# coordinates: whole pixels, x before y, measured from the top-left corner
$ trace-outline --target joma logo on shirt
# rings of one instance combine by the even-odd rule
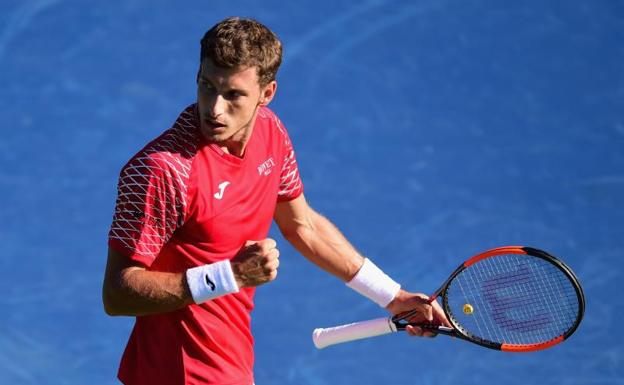
[[[230,183],[229,181],[225,181],[225,182],[220,183],[218,187],[219,187],[219,191],[218,192],[214,194],[214,198],[221,200],[223,197],[225,189]]]
[[[270,174],[272,170],[272,169],[275,165],[275,163],[272,157],[270,157],[265,161],[257,167],[259,175],[263,175],[266,176]]]

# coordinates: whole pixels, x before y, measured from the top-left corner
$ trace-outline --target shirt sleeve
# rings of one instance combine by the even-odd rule
[[[280,184],[278,192],[278,202],[293,200],[303,193],[303,184],[301,179],[293,146],[289,136],[282,124],[280,120],[276,117],[276,122],[283,137],[283,162],[280,177]]]
[[[118,193],[113,220],[109,233],[109,246],[129,258],[146,266],[150,266],[159,253],[164,244],[170,239],[176,229],[182,224],[184,213],[184,200],[182,183],[176,170],[175,164],[161,154],[153,153],[151,154],[140,154],[133,158],[121,171],[118,184]]]

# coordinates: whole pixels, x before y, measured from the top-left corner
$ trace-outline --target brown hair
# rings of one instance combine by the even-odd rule
[[[264,86],[274,80],[282,59],[282,47],[281,43],[274,33],[265,26],[255,20],[236,17],[230,17],[220,22],[206,32],[201,41],[201,47],[200,62],[209,58],[215,66],[227,69],[257,67],[260,86]]]

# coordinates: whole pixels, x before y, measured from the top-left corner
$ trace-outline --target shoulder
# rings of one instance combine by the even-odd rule
[[[172,185],[176,187],[171,191],[186,193],[186,188],[191,172],[192,164],[200,144],[200,140],[195,110],[195,105],[191,105],[182,112],[171,127],[149,143],[131,158],[121,170],[119,184],[141,187],[160,185]]]
[[[199,146],[200,140],[196,110],[196,105],[191,105],[184,110],[176,120],[173,126],[147,145],[142,152],[157,159],[178,158],[181,162],[191,160],[196,153]]]
[[[288,132],[285,126],[277,114],[267,107],[265,106],[260,108],[258,113],[257,120],[260,126],[263,127],[263,131],[269,132],[270,136],[274,138],[279,145],[284,145],[288,147],[292,146]]]
[[[189,172],[191,164],[200,144],[200,138],[197,126],[196,109],[194,104],[193,104],[180,113],[173,125],[159,136],[150,142],[130,159],[124,168],[133,167],[147,168],[152,171],[167,170],[174,172]]]
[[[280,132],[281,134],[286,135],[286,129],[284,125],[280,119],[277,114],[267,107],[264,106],[259,109],[257,118],[260,123]]]

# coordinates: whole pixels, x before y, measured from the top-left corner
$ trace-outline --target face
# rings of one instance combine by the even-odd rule
[[[216,66],[209,60],[203,60],[198,77],[198,86],[197,99],[200,118],[200,131],[206,139],[232,152],[242,154],[245,146],[251,135],[257,112],[259,106],[266,105],[272,100],[277,86],[274,80],[264,87],[260,87],[256,66],[243,69],[224,69]]]

